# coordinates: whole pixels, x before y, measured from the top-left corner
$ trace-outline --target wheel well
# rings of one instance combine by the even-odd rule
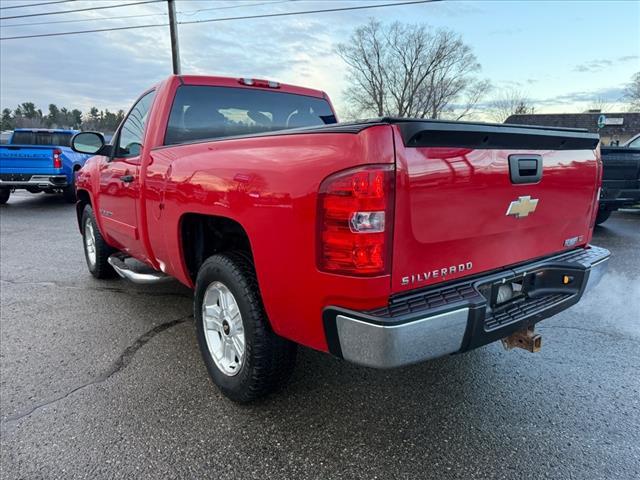
[[[243,252],[252,258],[251,247],[247,233],[239,223],[226,217],[204,215],[200,214],[187,214],[181,220],[181,231],[182,254],[191,279],[195,281],[199,268],[205,260],[214,254],[232,250]]]
[[[82,233],[82,227],[81,225],[83,212],[86,205],[91,205],[90,196],[86,190],[77,190],[76,195],[77,195],[76,212],[77,216],[78,226]]]

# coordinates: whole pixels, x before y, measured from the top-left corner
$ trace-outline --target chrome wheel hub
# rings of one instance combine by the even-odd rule
[[[87,254],[87,258],[92,269],[96,263],[96,254],[95,235],[93,227],[90,218],[86,220],[84,234],[85,249]]]
[[[218,369],[227,376],[234,376],[240,371],[245,355],[245,337],[241,314],[235,298],[231,292],[223,283],[216,281],[209,285],[204,295],[202,307],[202,318],[205,337],[209,352]]]

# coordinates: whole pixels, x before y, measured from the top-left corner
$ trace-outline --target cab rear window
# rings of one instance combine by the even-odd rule
[[[69,147],[71,139],[73,135],[69,133],[43,132],[35,131],[15,131],[11,141],[12,144],[21,145],[60,146]]]
[[[273,91],[255,90],[243,88],[184,85],[178,88],[171,111],[165,137],[165,145],[177,144],[185,142],[274,131],[336,123],[336,119],[328,102],[319,98]]]

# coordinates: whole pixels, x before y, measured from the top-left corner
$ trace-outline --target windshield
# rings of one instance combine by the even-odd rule
[[[336,123],[336,119],[328,102],[320,98],[270,91],[228,87],[196,86],[187,85],[178,88],[171,111],[164,144],[173,144],[190,141],[256,133]]]
[[[11,143],[18,145],[32,145],[55,146],[60,146],[69,147],[71,139],[73,135],[69,133],[53,132],[39,131],[15,131],[12,138]]]

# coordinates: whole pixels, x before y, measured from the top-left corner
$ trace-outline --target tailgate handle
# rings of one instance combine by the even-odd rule
[[[511,182],[515,184],[536,183],[540,181],[542,177],[542,171],[543,163],[541,155],[517,154],[509,155],[509,166]]]

